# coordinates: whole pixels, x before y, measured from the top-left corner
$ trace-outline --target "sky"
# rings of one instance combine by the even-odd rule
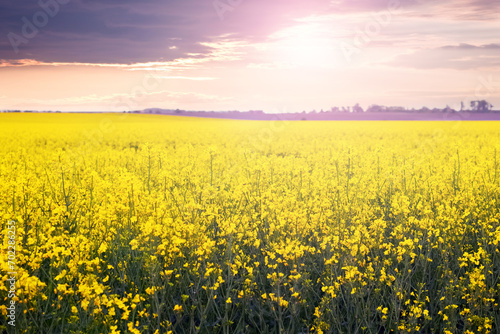
[[[374,104],[412,108],[431,107],[460,109],[460,103],[485,99],[500,110],[500,2],[488,0],[145,0],[0,0],[0,110],[120,111],[153,108],[193,110],[261,110],[272,113],[328,110],[334,106],[351,106],[357,103],[364,107]]]

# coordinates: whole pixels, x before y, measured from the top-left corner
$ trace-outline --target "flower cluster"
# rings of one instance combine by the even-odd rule
[[[1,274],[0,299],[7,301],[7,221],[16,220],[17,320],[19,332],[116,333],[230,333],[257,332],[284,333],[312,332],[323,333],[492,333],[500,331],[500,155],[500,135],[496,124],[485,122],[461,124],[448,122],[291,122],[278,128],[269,122],[232,121],[144,115],[127,116],[107,115],[115,130],[95,135],[103,115],[4,115],[0,115],[0,208],[4,238],[0,258]],[[7,314],[5,301],[0,312]]]

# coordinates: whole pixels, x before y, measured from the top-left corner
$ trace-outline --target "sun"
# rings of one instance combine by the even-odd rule
[[[329,68],[334,67],[338,64],[337,55],[338,45],[326,27],[318,23],[303,22],[291,27],[286,28],[277,32],[269,37],[273,40],[271,48],[274,61],[291,65],[295,67],[306,68],[313,68],[317,67],[324,68]]]

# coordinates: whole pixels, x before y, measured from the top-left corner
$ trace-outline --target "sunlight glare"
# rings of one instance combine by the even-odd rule
[[[337,59],[338,55],[336,51],[338,50],[337,44],[331,33],[321,23],[305,22],[279,31],[270,36],[275,42],[272,48],[275,61],[290,64],[297,67],[315,68],[313,67],[328,68],[335,67],[338,63]]]

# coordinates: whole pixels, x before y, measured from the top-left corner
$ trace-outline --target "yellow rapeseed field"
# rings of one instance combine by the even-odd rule
[[[3,244],[0,258],[2,283],[0,289],[2,320],[0,329],[25,333],[496,333],[500,332],[500,125],[494,122],[283,122],[218,120],[130,114],[0,114],[0,210]],[[11,304],[15,307],[15,330],[8,324]]]

